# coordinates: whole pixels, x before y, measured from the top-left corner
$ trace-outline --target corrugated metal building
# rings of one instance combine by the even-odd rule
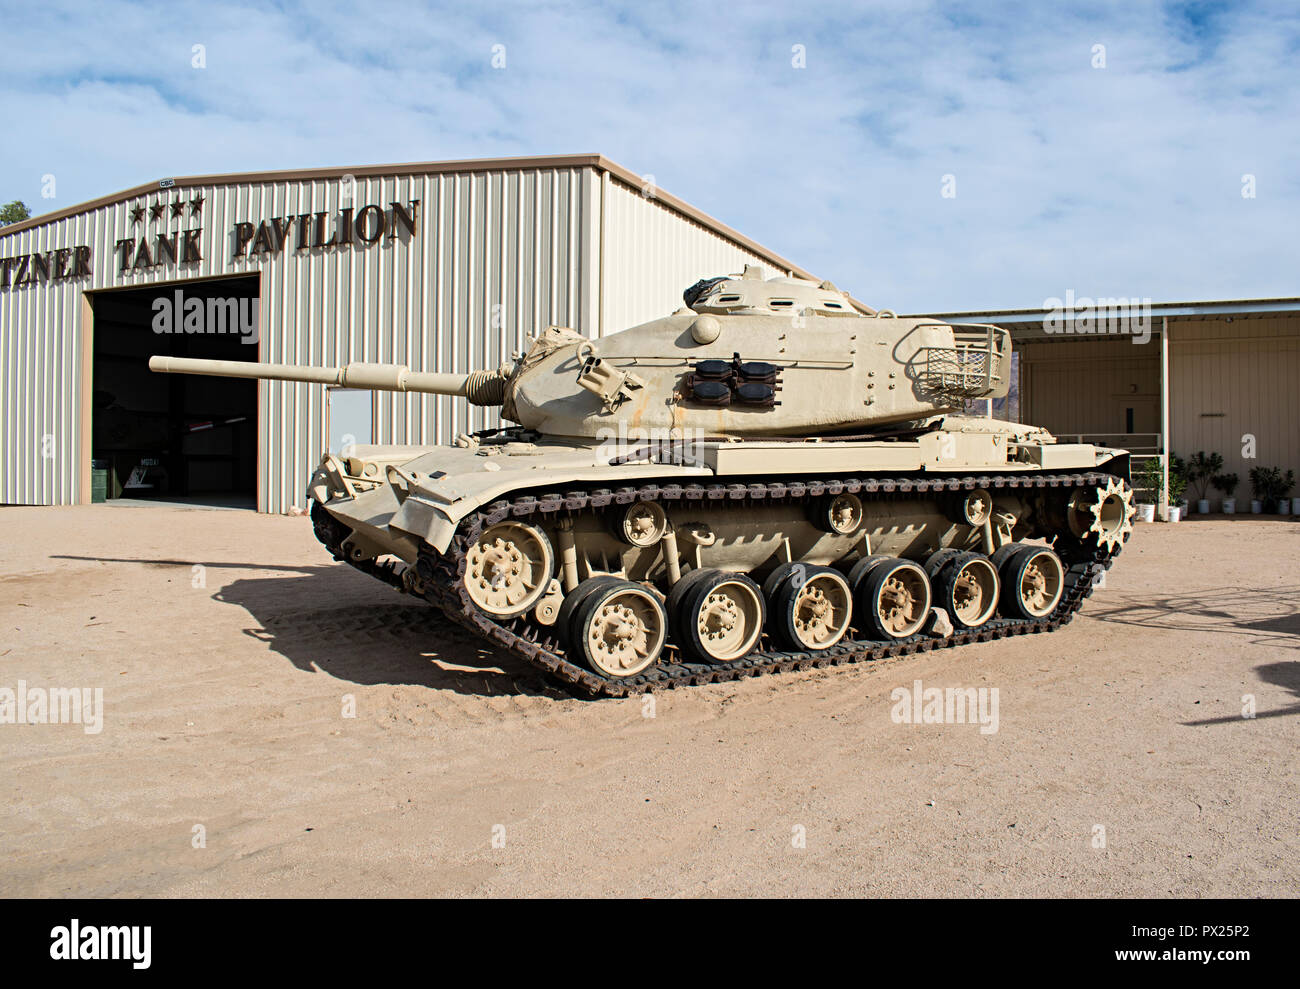
[[[595,337],[667,314],[681,305],[681,291],[699,278],[763,264],[771,274],[809,274],[598,154],[190,177],[165,180],[0,229],[0,409],[0,500],[6,503],[63,504],[91,501],[91,459],[107,456],[118,476],[161,443],[187,452],[166,483],[181,490],[244,489],[262,511],[280,512],[305,503],[304,484],[329,439],[330,393],[321,385],[191,379],[188,384],[160,384],[144,365],[151,352],[333,366],[355,361],[398,363],[420,370],[461,372],[500,365],[534,331],[558,323]],[[448,442],[457,432],[485,427],[489,412],[446,397],[382,393],[369,400],[369,441],[380,443]]]
[[[943,320],[997,323],[1010,331],[1019,354],[1019,420],[1044,426],[1060,437],[1104,443],[1163,458],[1170,450],[1185,458],[1198,451],[1217,452],[1224,457],[1224,472],[1239,475],[1238,499],[1249,496],[1249,471],[1258,466],[1300,470],[1300,298],[1141,304],[1138,300],[1079,300],[1125,304],[1081,307],[1080,312],[1037,309],[931,314]]]

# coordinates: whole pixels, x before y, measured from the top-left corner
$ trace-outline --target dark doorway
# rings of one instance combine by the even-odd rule
[[[256,508],[257,426],[257,381],[251,380],[150,372],[147,361],[151,355],[257,361],[259,280],[258,276],[165,284],[146,288],[97,292],[89,296],[94,318],[92,442],[94,469],[107,472],[106,497],[161,500]]]

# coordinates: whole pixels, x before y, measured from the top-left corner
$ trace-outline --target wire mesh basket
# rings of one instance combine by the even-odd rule
[[[1005,331],[993,326],[965,327],[958,324],[953,327],[956,342],[954,347],[925,347],[920,374],[924,387],[932,393],[954,400],[985,397],[1000,389],[1004,380],[1007,349],[1004,345]]]

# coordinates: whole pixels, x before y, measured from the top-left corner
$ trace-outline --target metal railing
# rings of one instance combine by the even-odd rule
[[[1135,456],[1164,456],[1165,449],[1160,433],[1052,433],[1059,443],[1094,443],[1098,446],[1107,447],[1117,447],[1121,450],[1126,450]]]
[[[1068,434],[1054,433],[1059,443],[1088,443],[1127,450],[1136,457],[1163,456],[1162,433],[1136,433],[1114,432],[1112,433],[1078,433]]]
[[[1148,495],[1158,499],[1160,493],[1158,488],[1151,488],[1138,483],[1145,470],[1148,461],[1155,460],[1163,467],[1166,455],[1163,450],[1163,436],[1159,433],[1093,433],[1053,434],[1060,443],[1085,443],[1128,450],[1131,455],[1130,468],[1135,492],[1141,496]]]

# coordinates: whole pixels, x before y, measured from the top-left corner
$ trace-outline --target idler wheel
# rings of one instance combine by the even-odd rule
[[[997,569],[988,557],[972,552],[964,552],[950,559],[941,567],[935,589],[939,605],[947,610],[955,626],[959,628],[976,628],[987,622],[996,612],[1000,591],[1000,583]]]
[[[918,564],[906,560],[887,558],[869,568],[855,591],[855,624],[872,638],[879,640],[904,639],[919,632],[929,616],[931,604],[931,584],[925,572]]]
[[[545,594],[554,566],[554,554],[550,541],[540,528],[523,522],[503,522],[484,531],[468,551],[463,581],[472,601],[484,613],[500,619],[515,617],[529,610]]]
[[[777,637],[787,648],[798,650],[825,650],[838,643],[848,631],[852,615],[852,594],[847,579],[837,571],[826,567],[805,566],[802,574],[797,571],[779,584],[775,593],[768,601],[771,626]]]
[[[595,588],[574,611],[571,621],[570,635],[586,663],[597,673],[618,678],[633,676],[645,670],[658,660],[667,636],[667,616],[659,597],[644,586],[623,579]]]
[[[1061,599],[1065,584],[1065,568],[1059,556],[1050,549],[1040,546],[1026,546],[1018,548],[1002,561],[999,570],[1002,585],[1001,604],[1003,613],[1009,616],[1029,620],[1044,619],[1053,612]]]
[[[746,575],[714,570],[700,570],[700,575],[685,593],[680,601],[675,619],[679,643],[688,654],[699,661],[725,663],[743,658],[757,646],[761,636],[765,615],[763,596],[757,584]]]

